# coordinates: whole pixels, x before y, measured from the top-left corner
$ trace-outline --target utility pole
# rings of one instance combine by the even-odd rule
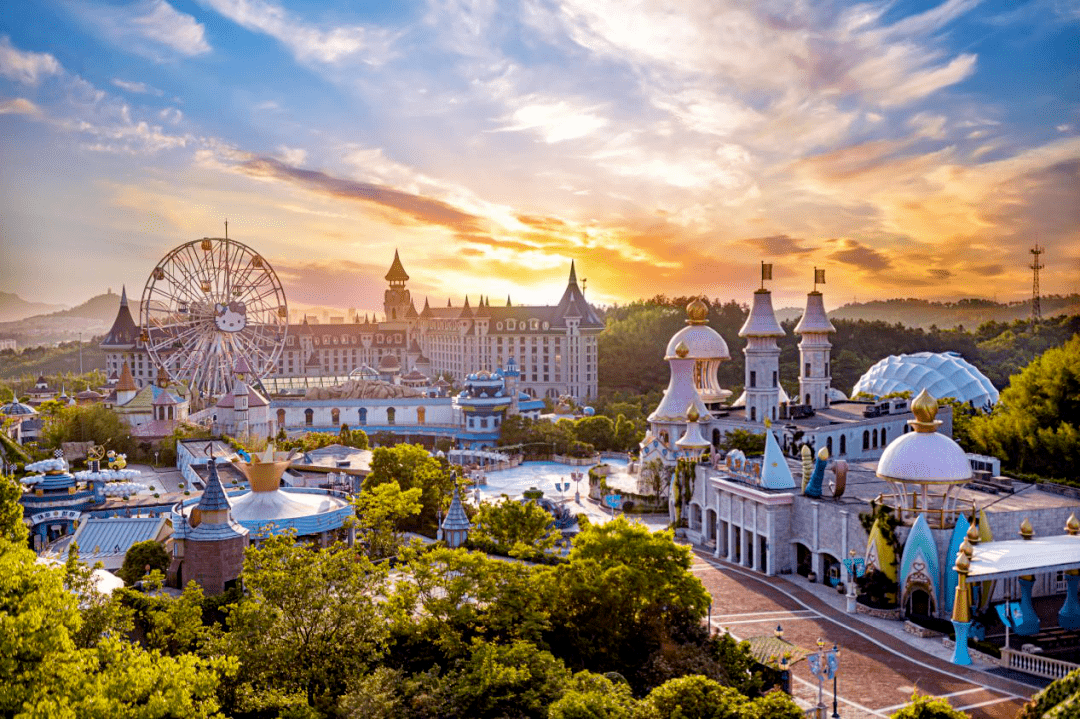
[[[1041,321],[1041,311],[1039,277],[1039,272],[1044,266],[1040,261],[1040,255],[1045,252],[1045,248],[1041,247],[1037,244],[1030,250],[1033,260],[1029,266],[1033,271],[1033,287],[1031,317],[1032,327],[1037,326]]]

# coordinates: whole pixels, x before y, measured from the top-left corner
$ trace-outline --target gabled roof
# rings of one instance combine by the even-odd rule
[[[122,290],[120,306],[117,315],[109,332],[101,343],[102,347],[117,346],[134,346],[139,338],[139,330],[131,314],[128,304],[125,286]]]
[[[403,282],[408,280],[409,276],[405,271],[400,260],[399,255],[396,249],[394,257],[391,267],[385,277],[386,280],[390,282]]]
[[[269,404],[267,399],[261,395],[258,391],[249,386],[248,389],[248,407],[251,408],[265,406]],[[235,407],[235,396],[231,391],[223,395],[215,405],[220,408],[231,408]]]

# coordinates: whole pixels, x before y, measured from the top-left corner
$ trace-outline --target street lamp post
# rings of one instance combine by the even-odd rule
[[[847,602],[846,611],[850,613],[856,613],[856,602],[857,598],[855,588],[855,577],[861,578],[865,572],[865,562],[863,558],[856,556],[856,551],[851,549],[849,557],[842,561],[847,572],[847,589],[846,598]]]
[[[820,719],[824,719],[827,710],[824,700],[824,682],[828,679],[832,679],[834,684],[833,717],[838,719],[838,701],[836,681],[836,676],[838,669],[838,648],[835,642],[833,647],[830,651],[825,651],[825,642],[820,638],[817,642],[818,651],[807,656],[808,664],[811,672],[818,680],[818,702],[816,708],[816,716]]]

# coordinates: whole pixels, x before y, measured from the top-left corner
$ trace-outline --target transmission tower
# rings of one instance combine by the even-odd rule
[[[1033,262],[1029,265],[1033,272],[1033,288],[1031,317],[1033,326],[1041,322],[1041,308],[1040,299],[1039,272],[1044,266],[1040,261],[1040,256],[1046,250],[1037,244],[1030,251],[1033,257]]]

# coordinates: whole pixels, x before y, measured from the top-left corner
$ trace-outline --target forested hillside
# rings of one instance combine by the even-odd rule
[[[831,319],[882,321],[892,324],[900,323],[906,326],[929,330],[934,327],[949,328],[963,327],[974,328],[988,321],[1011,323],[1017,320],[1027,320],[1031,315],[1031,299],[1016,302],[1002,303],[987,299],[964,299],[953,302],[936,302],[913,298],[895,299],[848,303],[830,312]],[[1041,298],[1042,315],[1047,317],[1065,314],[1080,315],[1080,295],[1050,295]],[[781,321],[800,318],[803,308],[786,307],[777,310],[777,318]]]
[[[847,393],[870,366],[887,355],[929,351],[957,351],[983,372],[999,389],[1007,386],[1010,377],[1048,348],[1060,346],[1080,330],[1080,315],[1063,315],[1046,320],[1036,329],[1024,321],[983,323],[976,329],[924,329],[878,321],[831,319],[838,330],[832,337],[832,361],[833,386]],[[668,339],[685,324],[685,305],[693,298],[660,296],[607,310],[607,326],[599,339],[599,385],[602,398],[618,392],[641,394],[662,390],[668,382],[668,367],[663,358]],[[750,309],[745,304],[710,302],[709,324],[727,341],[732,360],[721,364],[720,384],[738,394],[742,391],[744,376],[743,340],[737,335]],[[798,391],[798,336],[793,333],[797,317],[781,323],[788,334],[780,340],[781,381],[789,394]]]

